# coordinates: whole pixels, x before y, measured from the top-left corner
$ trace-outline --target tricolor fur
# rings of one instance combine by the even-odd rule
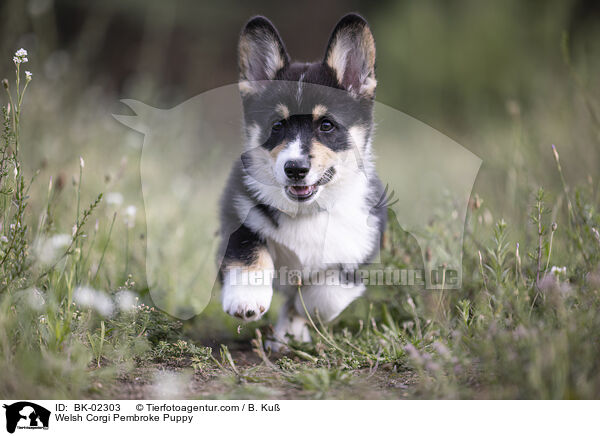
[[[242,31],[239,44],[240,88],[244,112],[245,143],[241,159],[234,164],[221,204],[222,303],[225,311],[246,321],[258,320],[269,309],[274,285],[277,291],[290,293],[274,331],[271,346],[277,349],[291,337],[308,341],[305,313],[294,286],[272,281],[276,271],[300,270],[304,272],[301,288],[305,305],[311,313],[317,312],[322,320],[330,321],[365,290],[362,283],[341,284],[338,273],[356,268],[370,261],[377,253],[386,218],[386,208],[379,203],[383,190],[375,171],[371,148],[375,86],[375,46],[373,37],[366,21],[358,15],[351,14],[342,18],[333,31],[322,61],[313,63],[292,63],[277,31],[267,19],[259,16],[250,20]],[[310,284],[308,274],[313,271],[328,271],[328,283]]]

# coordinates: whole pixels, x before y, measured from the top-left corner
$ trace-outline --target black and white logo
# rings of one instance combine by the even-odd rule
[[[22,401],[7,405],[2,405],[6,410],[6,430],[10,433],[14,433],[16,429],[48,429],[51,412],[43,407],[31,402]]]

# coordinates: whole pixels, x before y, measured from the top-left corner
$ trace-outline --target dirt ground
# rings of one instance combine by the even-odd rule
[[[284,373],[275,366],[267,366],[249,346],[240,345],[230,350],[236,366],[237,373],[226,367],[220,368],[216,365],[198,370],[179,367],[168,364],[145,364],[117,378],[116,382],[109,386],[98,385],[91,398],[144,399],[338,399],[404,399],[413,397],[417,374],[406,370],[397,371],[384,365],[375,369],[361,369],[344,371],[342,376],[333,380],[327,379],[309,379],[308,383],[298,380],[297,375],[305,371],[316,370],[309,364],[294,357],[292,361],[306,363],[306,368],[289,373]],[[282,355],[270,356],[272,362]]]

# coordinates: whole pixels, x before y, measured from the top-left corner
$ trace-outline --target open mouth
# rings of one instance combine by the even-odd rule
[[[331,180],[335,174],[335,169],[332,167],[327,170],[319,180],[315,184],[311,185],[307,185],[287,186],[285,190],[288,196],[294,200],[299,201],[305,201],[309,199],[315,195],[318,191],[319,187],[326,184],[331,181]]]
[[[317,192],[318,188],[317,184],[307,186],[286,186],[286,192],[289,197],[297,201],[305,201],[309,199]]]

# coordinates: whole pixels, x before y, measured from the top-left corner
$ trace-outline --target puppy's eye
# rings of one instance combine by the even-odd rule
[[[279,132],[283,127],[283,122],[281,121],[277,121],[272,124],[272,131],[275,132]]]
[[[333,130],[334,129],[334,125],[331,121],[327,119],[323,119],[321,122],[320,126],[320,130],[324,132],[329,132]]]

